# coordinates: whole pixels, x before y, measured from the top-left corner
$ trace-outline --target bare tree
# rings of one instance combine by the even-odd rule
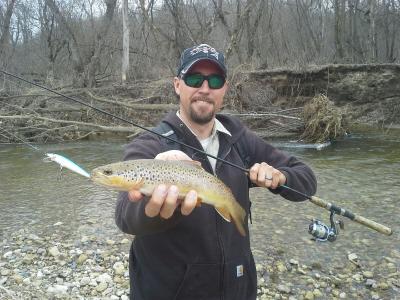
[[[54,0],[45,0],[47,5],[51,8],[59,24],[67,36],[69,40],[68,44],[72,60],[73,66],[76,76],[74,76],[74,86],[83,86],[92,87],[96,85],[96,81],[95,79],[96,73],[99,69],[100,59],[100,54],[104,45],[104,41],[107,37],[113,18],[116,4],[116,0],[105,0],[106,12],[99,31],[94,34],[94,38],[92,42],[92,50],[85,56],[78,42],[78,37],[74,31],[71,23],[69,23],[66,17],[61,12]]]
[[[122,76],[122,83],[126,83],[127,78],[127,74],[129,67],[129,33],[130,33],[129,29],[128,10],[128,0],[123,0],[122,10],[123,30],[123,49],[121,74]]]
[[[369,46],[369,61],[374,63],[377,62],[378,56],[377,38],[376,25],[376,0],[368,0],[368,11],[366,12],[367,18],[369,25],[369,40],[368,38]]]
[[[0,59],[2,63],[1,67],[3,68],[6,66],[7,62],[6,55],[9,47],[10,41],[10,25],[14,7],[16,0],[10,0],[10,2],[8,3],[4,17],[2,29],[0,39]]]

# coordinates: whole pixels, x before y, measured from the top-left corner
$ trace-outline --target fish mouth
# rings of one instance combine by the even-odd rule
[[[108,186],[112,183],[109,181],[111,181],[109,177],[104,174],[100,171],[95,169],[95,170],[92,171],[90,175],[90,179],[94,182],[99,184]]]

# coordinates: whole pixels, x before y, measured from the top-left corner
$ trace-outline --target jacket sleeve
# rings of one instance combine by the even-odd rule
[[[119,192],[115,213],[115,221],[120,230],[126,233],[136,235],[142,235],[154,233],[166,230],[176,225],[183,216],[182,215],[179,210],[176,210],[172,217],[168,219],[164,219],[159,216],[151,218],[145,215],[144,209],[149,197],[145,197],[141,200],[137,202],[131,202],[128,198],[128,192]],[[144,134],[126,146],[124,160],[145,159],[153,159],[157,154],[166,150],[161,143],[159,138]]]
[[[310,167],[293,156],[291,156],[267,143],[251,131],[246,128],[246,137],[251,160],[251,166],[256,163],[265,162],[282,172],[286,176],[287,180],[285,185],[302,193],[311,196],[316,193],[317,185],[316,177]],[[302,201],[307,199],[305,197],[282,187],[278,188],[270,191],[292,201]]]

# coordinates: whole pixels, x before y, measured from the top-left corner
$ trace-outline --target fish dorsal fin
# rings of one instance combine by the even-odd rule
[[[194,167],[202,169],[202,167],[201,162],[194,160],[181,160],[182,163],[187,164]]]
[[[231,217],[229,212],[227,208],[225,207],[215,207],[216,210],[221,217],[228,222],[231,222]]]

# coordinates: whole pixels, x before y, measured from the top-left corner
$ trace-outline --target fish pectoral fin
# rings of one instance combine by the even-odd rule
[[[231,216],[227,208],[225,207],[215,207],[216,210],[221,217],[228,222],[231,222]]]

